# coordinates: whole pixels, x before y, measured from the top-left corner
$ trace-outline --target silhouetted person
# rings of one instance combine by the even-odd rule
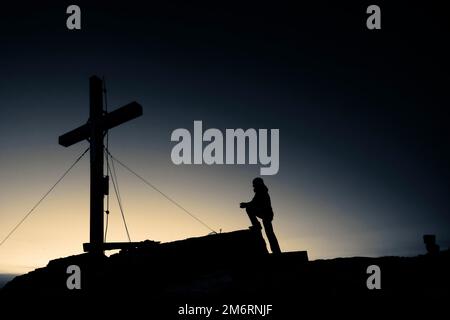
[[[263,179],[258,177],[253,180],[253,187],[255,194],[254,198],[249,202],[244,202],[240,203],[240,208],[245,208],[248,215],[252,224],[250,229],[260,231],[262,228],[260,223],[257,218],[261,218],[263,222],[264,227],[271,249],[274,254],[280,254],[281,252],[278,242],[273,229],[272,222],[274,214],[271,205],[270,197],[268,193],[268,189],[264,183]]]

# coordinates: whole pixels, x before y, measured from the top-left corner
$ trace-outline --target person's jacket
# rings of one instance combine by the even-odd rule
[[[272,210],[270,197],[268,193],[268,190],[266,186],[260,186],[257,188],[255,188],[255,195],[251,201],[247,204],[251,207],[250,208],[254,210],[256,215],[263,219],[267,219],[272,220],[274,215]]]

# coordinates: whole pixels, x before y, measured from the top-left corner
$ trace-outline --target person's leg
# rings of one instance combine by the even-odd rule
[[[264,227],[267,237],[269,241],[270,246],[272,253],[276,254],[280,254],[281,252],[277,239],[274,232],[272,224],[270,220],[264,219],[263,221]]]
[[[252,209],[247,207],[246,210],[247,213],[252,224],[252,226],[256,228],[257,229],[261,229],[261,225],[256,216],[256,215]]]

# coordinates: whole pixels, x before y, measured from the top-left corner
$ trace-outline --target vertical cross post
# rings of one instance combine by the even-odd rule
[[[93,75],[90,79],[90,116],[89,120],[90,126],[90,210],[90,242],[94,250],[98,253],[102,252],[102,247],[104,240],[103,230],[104,218],[104,196],[105,192],[103,171],[104,159],[104,145],[103,140],[104,136],[103,119],[103,84],[101,79]]]
[[[88,123],[80,126],[64,134],[59,137],[59,144],[65,147],[67,147],[87,139],[90,144],[90,242],[84,246],[86,251],[102,254],[104,250],[104,197],[108,192],[108,179],[104,175],[103,169],[104,163],[104,135],[110,129],[129,121],[142,115],[143,111],[141,105],[136,102],[132,102],[109,113],[103,110],[103,81],[97,76],[90,77],[90,114]]]

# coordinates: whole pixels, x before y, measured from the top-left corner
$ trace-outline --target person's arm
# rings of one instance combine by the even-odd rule
[[[240,208],[246,208],[252,206],[254,206],[255,202],[255,197],[253,197],[253,199],[249,202],[241,202],[240,204]]]
[[[256,198],[256,194],[250,202],[244,202],[240,203],[240,207],[243,208],[252,207],[252,206],[254,207],[256,203],[257,202],[255,198]]]

